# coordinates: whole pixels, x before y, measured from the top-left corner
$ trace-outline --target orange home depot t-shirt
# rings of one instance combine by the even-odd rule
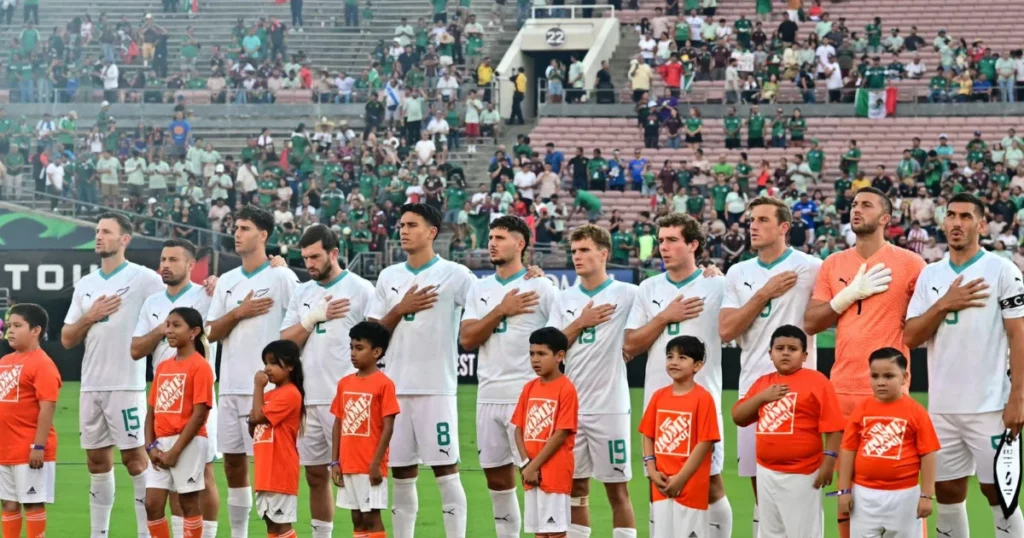
[[[197,352],[183,360],[175,358],[161,362],[154,373],[154,380],[150,390],[148,405],[153,409],[155,435],[159,438],[180,434],[191,419],[195,404],[204,404],[211,409],[213,405],[213,395],[214,375],[208,360]],[[196,435],[207,437],[205,422]]]
[[[828,302],[853,279],[862,264],[866,264],[869,269],[880,262],[892,271],[892,281],[886,291],[868,298],[853,305],[840,315],[837,325],[835,361],[829,376],[837,392],[842,395],[871,395],[868,357],[875,350],[886,347],[899,348],[909,359],[909,349],[903,344],[903,330],[907,309],[919,275],[926,264],[918,254],[887,243],[867,260],[861,257],[854,247],[826,257],[817,277],[812,299]]]
[[[370,466],[381,439],[384,417],[397,415],[400,411],[394,384],[384,373],[379,370],[368,376],[362,377],[354,373],[344,377],[339,381],[336,395],[331,406],[331,412],[340,422],[340,461],[342,474],[369,474]],[[388,452],[386,451],[380,465],[381,476],[387,477]]]
[[[545,383],[541,378],[535,378],[526,384],[520,396],[512,418],[512,423],[522,431],[528,457],[535,458],[557,430],[569,430],[569,435],[559,448],[540,468],[540,489],[547,493],[570,494],[575,464],[573,453],[578,422],[578,399],[575,387],[567,377],[563,375],[553,381]],[[532,489],[531,485],[524,485],[524,489]]]
[[[9,354],[0,359],[0,465],[15,465],[28,464],[31,447],[34,443],[40,402],[57,402],[62,381],[58,369],[50,358],[41,348],[29,352]],[[44,461],[51,462],[56,460],[57,440],[55,428],[51,425],[44,451]]]
[[[302,396],[293,383],[269,391],[265,395],[262,411],[269,423],[257,425],[253,435],[255,466],[255,479],[254,490],[258,492],[271,492],[292,495],[297,495],[299,486],[299,457],[297,449],[297,437],[301,419]]]
[[[669,478],[679,473],[697,445],[702,442],[719,442],[721,438],[718,428],[716,405],[712,395],[700,385],[696,385],[691,391],[683,395],[675,395],[671,385],[654,392],[642,418],[639,430],[641,434],[654,440],[657,469]],[[687,482],[675,501],[683,506],[700,510],[707,510],[712,451],[708,451],[694,475]],[[652,482],[651,487],[652,502],[667,499]]]
[[[897,401],[887,403],[879,401],[872,397],[861,401],[854,409],[843,437],[842,449],[856,451],[853,482],[864,487],[886,490],[899,490],[911,488],[919,483],[920,457],[939,450],[940,446],[933,425],[925,408],[911,397],[903,394]]]
[[[740,402],[745,401],[774,384],[787,384],[790,391],[785,397],[760,407],[756,427],[756,459],[758,464],[775,472],[804,475],[817,472],[822,463],[823,455],[822,434],[843,431],[846,421],[839,407],[838,397],[828,379],[816,370],[803,368],[792,374],[785,376],[775,373],[765,375],[757,379]]]

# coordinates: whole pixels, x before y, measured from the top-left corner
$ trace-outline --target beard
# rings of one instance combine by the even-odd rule
[[[492,257],[491,259],[490,257],[490,262],[496,267],[502,266],[512,261],[511,259],[497,258]]]
[[[172,275],[170,278],[164,277],[161,274],[162,281],[165,285],[170,286],[176,286],[183,282],[186,279],[187,275],[182,275],[180,276],[176,275]]]
[[[96,252],[100,257],[102,259],[108,258],[117,255],[118,251],[117,249],[109,251],[101,250],[97,250]]]
[[[858,226],[851,225],[851,228],[854,233],[859,236],[864,235],[870,235],[876,232],[880,226],[880,222],[868,222],[866,221]]]
[[[314,270],[318,272],[317,280],[320,282],[326,282],[330,277],[332,266],[331,268],[331,263],[332,262],[328,261],[323,264],[323,266],[314,268]]]

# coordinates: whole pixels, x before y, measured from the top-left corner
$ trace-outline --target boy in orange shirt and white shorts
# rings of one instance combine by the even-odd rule
[[[898,349],[884,348],[871,353],[869,360],[874,397],[863,401],[856,406],[845,431],[842,443],[842,456],[838,481],[839,511],[851,514],[850,538],[916,538],[922,535],[923,522],[932,512],[932,502],[935,492],[936,454],[940,446],[934,427],[925,408],[903,392],[901,387],[906,383],[908,360]]]
[[[709,535],[708,500],[713,445],[721,439],[718,427],[718,413],[714,398],[709,392],[694,381],[694,376],[703,366],[706,354],[705,345],[693,336],[677,336],[666,344],[666,370],[673,384],[656,391],[651,398],[638,428],[643,437],[643,459],[651,485],[651,538],[671,538]]]
[[[794,537],[819,538],[823,536],[822,487],[831,484],[845,423],[835,391],[827,378],[816,370],[802,367],[807,355],[807,336],[801,329],[792,325],[782,325],[772,333],[769,355],[778,372],[758,378],[744,397],[733,406],[732,415],[736,425],[745,426],[756,423],[757,492],[759,519],[759,538],[781,538]],[[822,435],[825,435],[825,450],[822,449]]]
[[[390,339],[390,332],[380,323],[362,321],[349,330],[351,360],[357,372],[340,379],[331,411],[335,416],[332,447],[334,460],[330,464],[333,481],[338,488],[337,507],[351,510],[355,538],[386,538],[385,530],[380,513],[388,507],[387,458],[396,415],[400,412],[394,384],[377,366],[377,362],[385,355]]]
[[[575,466],[574,448],[578,421],[578,397],[574,385],[559,369],[559,363],[564,360],[568,349],[568,340],[561,331],[550,327],[535,330],[529,337],[531,365],[539,377],[525,384],[510,422],[516,427],[515,433],[516,445],[522,460],[521,477],[525,491],[524,531],[544,538],[566,538],[571,518],[570,497]]]
[[[23,510],[27,528],[27,536],[44,536],[46,527],[45,504],[54,502],[57,438],[52,422],[61,384],[61,377],[54,363],[40,347],[40,339],[47,329],[48,321],[46,311],[37,305],[24,303],[10,307],[6,329],[7,341],[14,351],[0,359],[0,499],[2,503],[2,538],[19,538],[21,534]]]

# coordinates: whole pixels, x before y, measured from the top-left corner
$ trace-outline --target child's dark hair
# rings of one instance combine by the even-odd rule
[[[304,381],[304,376],[301,359],[301,350],[296,343],[289,340],[276,340],[266,345],[261,354],[265,363],[268,356],[276,363],[283,367],[291,367],[290,381],[298,390],[302,398],[301,411],[301,423],[304,424],[306,415]]]
[[[191,307],[179,307],[171,310],[168,315],[179,315],[190,329],[199,328],[201,331],[197,338],[194,339],[194,346],[197,352],[205,358],[208,347],[206,341],[203,317],[197,310]]]
[[[386,327],[379,323],[372,321],[362,321],[353,326],[349,332],[349,336],[350,340],[361,340],[369,342],[372,348],[381,348],[381,357],[383,357],[388,348],[391,336],[391,332]]]
[[[30,329],[40,327],[40,341],[44,338],[48,325],[48,314],[41,306],[31,303],[19,303],[10,307],[8,311],[10,315],[17,315],[26,321]]]
[[[692,336],[685,335],[683,336],[678,336],[669,341],[666,346],[666,355],[675,352],[691,358],[695,362],[704,362],[706,355],[706,348],[704,343],[699,339]]]
[[[529,338],[529,344],[534,345],[542,345],[548,347],[554,355],[568,350],[568,341],[564,333],[559,330],[552,327],[545,327],[532,332]]]
[[[888,360],[894,362],[904,373],[908,368],[909,363],[907,358],[900,350],[890,347],[886,347],[873,351],[869,357],[869,364],[877,360]]]
[[[808,339],[806,333],[800,328],[793,325],[782,325],[773,332],[770,341],[770,346],[774,346],[775,340],[778,338],[793,338],[799,340],[801,343],[802,350],[806,352],[808,348]]]

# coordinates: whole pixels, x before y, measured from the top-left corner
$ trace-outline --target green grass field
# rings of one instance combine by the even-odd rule
[[[74,538],[86,536],[89,527],[88,492],[89,479],[83,450],[79,448],[77,436],[78,397],[79,383],[67,383],[62,391],[55,421],[59,439],[56,503],[50,509],[48,535]],[[490,503],[484,475],[478,465],[474,430],[476,386],[462,385],[458,396],[462,462],[461,474],[469,502],[469,523],[467,537],[478,538],[494,535]],[[735,428],[725,412],[726,466],[724,474],[728,494],[734,513],[734,538],[750,538],[753,497],[749,481],[736,475]],[[417,537],[440,538],[444,536],[438,491],[430,469],[422,469],[419,484],[420,509],[417,524]],[[111,537],[134,536],[135,518],[132,506],[132,487],[126,471],[118,464],[116,468],[117,493],[111,527]],[[647,536],[647,515],[648,482],[643,478],[639,435],[633,432],[633,479],[629,485],[636,512],[639,537]],[[973,534],[977,536],[995,536],[991,514],[976,486],[972,486],[968,503]],[[611,535],[611,513],[601,487],[595,483],[591,497],[593,537],[603,538]],[[296,527],[298,536],[309,536],[309,513],[303,482],[299,505],[299,521]],[[229,537],[226,504],[226,486],[222,470],[217,468],[222,503],[219,536]],[[335,536],[351,536],[351,526],[348,513],[339,509],[336,513]],[[835,500],[829,497],[826,502],[826,537],[835,538]],[[642,391],[635,388],[632,392],[634,428],[639,422]],[[264,523],[252,517],[249,536],[264,536]],[[725,391],[722,404],[729,410],[738,396],[735,391]],[[390,530],[390,514],[385,514],[385,523]],[[915,395],[923,401],[925,395]]]

